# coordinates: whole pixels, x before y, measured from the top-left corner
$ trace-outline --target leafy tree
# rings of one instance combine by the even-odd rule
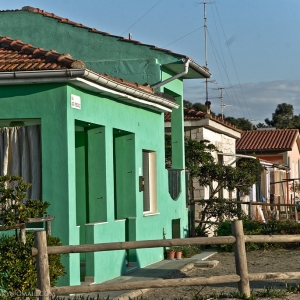
[[[187,100],[182,101],[184,102],[184,107],[188,109],[194,109],[196,111],[200,111],[205,113],[207,109],[205,104],[203,104],[199,102],[193,103]],[[210,113],[213,115],[215,115],[215,113],[211,111]]]
[[[201,111],[205,113],[207,109],[206,105],[198,102],[196,104],[195,102],[192,106],[193,109],[197,111]]]
[[[44,215],[50,203],[32,199],[27,199],[27,195],[26,193],[29,188],[31,184],[24,182],[22,177],[15,175],[13,176],[7,175],[5,176],[0,176],[0,225],[10,226],[22,223],[25,223],[26,219],[31,218],[37,218]]]
[[[294,120],[293,105],[285,103],[280,103],[282,104],[278,104],[276,108],[274,113],[272,113],[272,119],[270,120],[266,117],[265,122],[268,126],[272,127],[276,127],[278,129],[290,128],[294,128]]]
[[[256,126],[256,128],[267,128],[270,126],[268,126],[264,123],[258,123]]]
[[[263,169],[258,159],[250,159],[244,158],[239,160],[238,160],[235,167],[228,165],[224,165],[213,162],[202,166],[199,169],[198,179],[201,186],[207,186],[209,189],[209,199],[202,199],[199,203],[202,207],[200,221],[210,221],[215,220],[222,223],[225,219],[240,218],[244,215],[243,214],[240,204],[232,203],[228,203],[229,199],[220,198],[219,196],[222,189],[225,189],[229,191],[233,191],[236,189],[238,194],[242,192],[248,195],[250,186],[260,181],[260,177]],[[199,231],[204,232],[213,225],[203,223]]]
[[[224,116],[224,120],[234,125],[238,128],[242,130],[250,130],[255,129],[255,126],[247,119],[243,118],[225,117]]]
[[[242,130],[250,130],[255,129],[255,126],[248,120],[244,118],[224,117],[224,120],[234,125],[238,128]],[[206,112],[206,108],[205,104],[199,103],[201,102],[193,103],[187,100],[184,100],[184,107],[189,109],[193,109],[197,111],[199,111]],[[216,116],[216,114],[212,111],[210,113],[215,116]],[[221,114],[219,114],[217,115],[220,119],[222,117]]]
[[[183,100],[184,107],[188,109],[192,109],[193,103],[187,100]]]
[[[296,129],[300,130],[300,115],[294,115],[293,120],[293,128],[298,128]]]
[[[194,179],[198,179],[200,186],[209,187],[209,199],[203,199],[199,201],[202,206],[200,221],[205,221],[216,220],[221,221],[227,218],[231,218],[241,216],[241,211],[239,207],[232,203],[225,203],[229,200],[218,197],[219,193],[223,188],[229,191],[237,189],[242,192],[248,194],[250,186],[259,181],[262,171],[262,167],[259,161],[255,159],[241,159],[237,162],[235,167],[230,165],[225,165],[216,163],[213,154],[219,150],[207,140],[200,141],[200,142],[188,139],[185,139],[185,157],[186,167],[189,171],[189,187],[191,191],[191,197],[189,204],[194,206],[195,202],[193,195],[193,183]],[[170,166],[171,159],[170,152],[171,136],[166,136],[166,159]],[[203,233],[212,225],[205,223],[200,223],[201,225],[198,229]]]

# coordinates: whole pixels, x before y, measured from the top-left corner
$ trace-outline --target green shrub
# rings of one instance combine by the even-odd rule
[[[189,258],[193,256],[194,255],[198,254],[202,252],[201,246],[192,245],[188,245],[186,246],[181,246],[182,256],[184,258]]]
[[[35,258],[31,254],[31,248],[34,243],[33,234],[29,232],[26,236],[26,244],[21,243],[18,237],[14,236],[4,236],[0,237],[0,288],[7,293],[13,293],[10,295],[15,295],[23,293],[32,293],[37,287],[37,272],[35,262]],[[61,264],[60,255],[50,255],[49,258],[50,281],[52,286],[54,286],[58,279],[65,274],[65,267]],[[47,244],[52,246],[57,245],[61,245],[60,239],[49,236],[47,238]],[[7,299],[11,299],[11,297]]]
[[[33,233],[26,234],[26,244],[21,243],[19,236],[0,236],[0,295],[0,300],[13,298],[20,299],[16,295],[32,294],[37,286],[37,272],[35,264],[35,258],[31,254],[31,248],[34,244]],[[28,199],[27,192],[31,185],[23,181],[22,177],[16,175],[8,176],[0,176],[0,224],[4,226],[11,226],[22,223],[26,223],[28,218],[38,218],[44,216],[50,203],[39,200]],[[64,275],[65,268],[61,263],[61,259],[60,255],[50,255],[49,260],[50,282],[52,287],[60,277]],[[48,246],[56,246],[61,245],[59,238],[48,236],[47,241]]]
[[[43,216],[50,204],[48,202],[39,200],[31,199],[27,199],[27,191],[31,186],[31,184],[24,182],[22,177],[15,175],[11,176],[7,175],[5,176],[0,176],[0,222],[1,225],[10,226],[21,223],[25,223],[26,219],[31,218],[37,218]]]
[[[263,223],[255,221],[248,219],[243,219],[243,226],[245,235],[279,235],[300,234],[300,223],[295,222],[290,220],[284,221],[270,221],[267,223]],[[299,247],[299,242],[295,242],[291,243],[246,243],[246,251],[257,250],[261,249],[264,250],[278,248],[282,248]],[[220,224],[217,229],[215,233],[218,236],[232,236],[231,225],[231,221],[227,220]],[[233,251],[233,244],[224,244],[218,246],[221,250],[228,251]]]

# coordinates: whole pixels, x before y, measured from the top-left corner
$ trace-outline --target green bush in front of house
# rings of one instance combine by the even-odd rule
[[[28,233],[26,236],[27,243],[23,244],[17,236],[4,236],[0,237],[0,286],[3,295],[7,295],[8,299],[12,299],[14,295],[19,295],[29,293],[33,293],[37,285],[37,272],[35,262],[35,258],[31,254],[31,247],[33,247],[34,241],[32,233]],[[65,274],[65,268],[61,262],[60,255],[49,255],[49,265],[51,286],[54,286],[58,279]],[[62,244],[59,239],[51,236],[47,236],[47,242],[48,246],[58,246]]]
[[[245,218],[243,221],[244,235],[285,235],[300,234],[300,223],[293,221],[288,220],[286,221],[270,221],[267,223],[263,223],[255,221]],[[299,247],[300,243],[298,242],[294,242],[290,243],[246,243],[246,251],[256,250],[263,249],[261,250],[271,249]],[[228,236],[232,235],[231,226],[231,221],[227,220],[219,225],[215,232],[215,236]],[[233,251],[233,245],[231,244],[224,245],[218,245],[220,250],[229,251]]]
[[[11,236],[4,235],[0,236],[0,300],[13,299],[23,299],[27,296],[32,295],[37,287],[37,281],[36,258],[31,255],[31,249],[34,244],[34,237],[33,233],[26,233],[26,244],[22,243],[17,228],[15,235]],[[27,218],[36,218],[43,217],[46,213],[49,203],[45,201],[28,199],[27,192],[31,184],[24,182],[22,177],[15,175],[8,175],[4,176],[0,176],[0,224],[4,230],[8,227],[27,222]],[[62,264],[60,255],[49,255],[50,284],[54,286],[57,280],[65,274],[65,268]],[[47,246],[57,246],[61,245],[60,239],[52,236],[47,236]]]
[[[46,214],[46,211],[50,204],[48,202],[35,199],[27,199],[27,191],[32,185],[23,181],[23,178],[17,175],[6,175],[4,176],[0,176],[0,224],[6,226],[11,226],[22,223],[25,223],[28,218],[37,218]]]

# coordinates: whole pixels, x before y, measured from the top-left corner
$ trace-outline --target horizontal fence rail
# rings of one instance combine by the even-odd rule
[[[51,287],[51,294],[56,295],[64,295],[74,293],[89,293],[109,291],[132,290],[154,288],[162,288],[184,286],[189,286],[208,285],[228,283],[238,283],[240,280],[240,276],[236,275],[224,275],[220,276],[203,277],[193,278],[167,279],[150,280],[144,281],[131,282],[123,283],[107,283],[95,284],[88,286],[76,285],[78,286],[71,286]],[[279,272],[274,272],[270,273],[255,273],[249,274],[249,281],[274,280],[300,279],[300,272],[287,272],[283,273]],[[36,294],[38,297],[41,293],[41,291],[37,289]]]
[[[236,275],[227,275],[225,276],[220,276],[192,278],[170,279],[164,280],[164,279],[141,281],[134,282],[112,283],[107,283],[95,284],[88,286],[71,286],[55,287],[51,288],[51,293],[57,295],[61,295],[73,293],[86,293],[88,289],[88,293],[97,292],[109,291],[142,289],[153,288],[175,287],[182,286],[189,286],[206,285],[226,283],[236,283],[240,281],[240,276]]]
[[[232,236],[223,236],[221,237],[201,237],[195,238],[175,239],[153,240],[141,241],[123,242],[119,242],[96,244],[77,245],[61,246],[53,246],[47,247],[48,254],[61,254],[82,253],[102,251],[119,250],[135,249],[144,248],[167,247],[189,245],[208,245],[229,244],[233,244],[236,239]],[[35,247],[32,247],[32,255],[37,255],[38,251]]]
[[[247,243],[251,243],[249,242],[256,243],[285,243],[296,242],[300,242],[300,235],[275,235],[269,234],[271,235],[245,235],[244,237],[244,241]]]
[[[178,239],[151,240],[143,241],[121,242],[81,245],[59,246],[52,246],[48,247],[42,240],[46,241],[46,235],[44,231],[39,232],[35,232],[35,247],[32,248],[32,255],[38,255],[38,261],[37,267],[38,271],[38,289],[36,289],[36,295],[41,299],[46,300],[50,299],[50,295],[63,295],[81,293],[86,293],[121,290],[129,290],[183,286],[210,285],[224,283],[237,283],[239,292],[250,298],[250,281],[275,280],[300,279],[300,272],[256,273],[250,274],[248,273],[245,243],[273,243],[300,242],[300,235],[244,235],[242,220],[232,221],[232,232],[233,236],[213,237],[202,237]],[[48,259],[48,254],[60,254],[83,253],[101,251],[120,250],[146,248],[163,247],[190,245],[217,245],[219,244],[234,244],[234,250],[236,270],[236,274],[230,274],[223,276],[171,279],[147,280],[134,282],[112,283],[105,283],[89,285],[50,287],[48,279],[49,274]]]

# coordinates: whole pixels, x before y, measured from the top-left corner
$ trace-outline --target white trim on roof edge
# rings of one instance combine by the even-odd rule
[[[31,71],[0,72],[0,85],[28,84],[32,84],[56,82],[69,82],[87,89],[97,91],[108,92],[114,95],[118,95],[119,99],[131,102],[135,102],[140,105],[154,108],[156,110],[164,112],[171,112],[173,107],[177,109],[180,106],[169,100],[150,93],[144,92],[139,89],[118,82],[87,69],[65,69],[63,70],[53,70]]]

